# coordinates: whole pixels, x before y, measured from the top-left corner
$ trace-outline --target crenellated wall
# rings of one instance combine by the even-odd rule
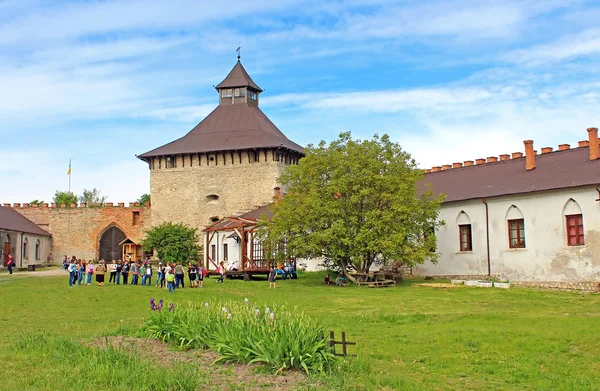
[[[152,226],[150,206],[131,202],[127,208],[124,203],[118,203],[115,207],[114,203],[107,203],[103,206],[89,206],[85,204],[60,205],[52,204],[31,205],[27,204],[4,204],[5,207],[11,207],[47,231],[52,234],[52,254],[55,262],[60,262],[65,255],[70,257],[74,255],[83,259],[97,259],[99,252],[99,244],[101,236],[108,228],[115,226],[122,230],[128,238],[137,243],[144,237],[144,231]]]

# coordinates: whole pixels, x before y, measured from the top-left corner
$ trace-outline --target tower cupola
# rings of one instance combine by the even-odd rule
[[[223,105],[244,103],[253,106],[258,107],[259,94],[263,92],[263,91],[251,78],[241,63],[239,55],[238,60],[234,67],[223,81],[215,87],[219,94],[219,104]]]

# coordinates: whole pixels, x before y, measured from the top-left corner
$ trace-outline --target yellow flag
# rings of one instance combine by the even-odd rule
[[[67,175],[70,175],[71,173],[71,161],[69,162],[69,166],[68,170]]]

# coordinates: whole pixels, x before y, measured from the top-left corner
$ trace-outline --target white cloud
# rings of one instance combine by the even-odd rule
[[[543,65],[549,62],[555,62],[596,55],[600,54],[600,29],[589,29],[572,36],[562,38],[555,42],[547,44],[543,44],[515,51],[507,55],[506,60],[519,63],[528,63],[534,65]]]

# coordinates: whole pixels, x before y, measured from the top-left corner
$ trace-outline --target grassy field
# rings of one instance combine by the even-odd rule
[[[276,290],[269,290],[267,282],[228,281],[222,285],[209,278],[204,289],[183,289],[171,294],[153,287],[129,286],[92,286],[68,287],[67,277],[29,277],[1,274],[0,279],[0,362],[3,374],[0,390],[24,389],[81,390],[93,389],[154,390],[179,389],[240,389],[254,387],[240,379],[225,380],[227,368],[207,368],[188,361],[171,366],[171,359],[156,360],[119,349],[99,349],[83,343],[105,335],[136,334],[149,312],[148,299],[152,297],[179,304],[216,299],[248,299],[258,304],[282,304],[298,307],[337,333],[345,331],[349,340],[358,342],[350,351],[359,355],[342,364],[339,372],[328,377],[294,378],[294,384],[298,389],[479,390],[600,390],[600,295],[517,289],[508,290],[477,288],[442,289],[418,286],[419,281],[408,281],[398,287],[382,289],[328,287],[321,285],[322,274],[306,274],[296,281],[281,281]]]

